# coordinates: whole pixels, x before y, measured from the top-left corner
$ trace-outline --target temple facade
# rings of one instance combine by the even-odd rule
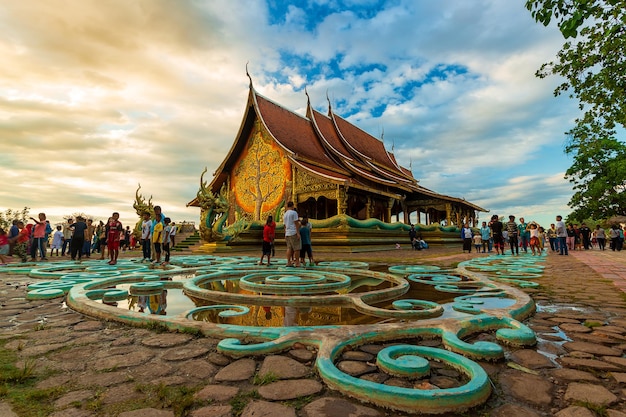
[[[201,192],[188,205],[201,207],[203,211],[202,221],[210,211],[220,207],[206,222],[208,226],[219,220],[221,225],[232,225],[238,222],[264,222],[268,215],[273,215],[278,222],[287,201],[295,201],[299,215],[316,220],[328,219],[338,215],[345,215],[357,220],[377,219],[385,223],[401,222],[408,224],[412,218],[425,225],[436,223],[447,226],[460,226],[464,221],[476,226],[478,212],[487,210],[462,199],[437,193],[420,185],[409,169],[399,165],[393,154],[385,149],[383,142],[334,113],[330,104],[327,115],[320,113],[312,107],[308,96],[305,116],[293,112],[257,93],[251,83],[245,113],[233,145],[209,184],[201,182]]]

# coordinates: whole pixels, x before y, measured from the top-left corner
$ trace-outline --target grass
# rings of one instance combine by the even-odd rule
[[[143,327],[158,334],[162,333],[166,333],[169,332],[169,328],[164,324],[160,322],[151,320],[148,320]]]
[[[283,402],[284,405],[291,407],[299,411],[301,409],[312,401],[316,397],[312,395],[308,395],[308,396],[299,397],[295,399],[286,401]]]
[[[596,413],[597,416],[602,417],[608,417],[609,415],[607,412],[607,405],[599,405],[584,401],[575,401],[572,405],[580,406],[588,409]]]
[[[146,384],[137,384],[136,390],[146,395],[148,405],[154,408],[162,409],[165,408],[171,408],[176,416],[181,417],[187,416],[197,405],[203,404],[207,401],[201,401],[194,398],[197,388],[192,388],[184,386],[167,386],[163,384],[156,385]]]
[[[237,394],[236,396],[231,399],[229,403],[232,407],[232,412],[231,410],[233,416],[237,417],[241,416],[242,413],[247,404],[253,399],[260,399],[260,396],[256,390],[246,392]]]
[[[263,386],[279,380],[278,376],[271,372],[261,375],[257,374],[254,376],[253,383],[255,385]]]

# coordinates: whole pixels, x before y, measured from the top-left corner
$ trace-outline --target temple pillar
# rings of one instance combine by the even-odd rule
[[[394,202],[395,204],[395,199],[393,198],[389,198],[387,202],[387,212],[384,221],[388,223],[391,223],[392,213],[392,209]]]
[[[341,215],[345,215],[347,211],[347,202],[348,198],[347,187],[343,187],[339,185],[337,187],[337,213]]]
[[[367,199],[365,206],[366,218],[367,219],[371,218],[372,200],[371,196],[370,197],[368,194]]]
[[[446,224],[448,225],[452,224],[452,208],[450,203],[446,203],[445,207],[446,213]]]

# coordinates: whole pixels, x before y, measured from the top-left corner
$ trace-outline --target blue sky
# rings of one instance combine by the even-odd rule
[[[246,63],[258,92],[292,110],[303,113],[306,106],[305,86],[316,109],[327,112],[327,94],[335,112],[378,138],[384,130],[384,143],[427,189],[464,198],[501,215],[515,215],[549,224],[556,214],[567,215],[572,186],[563,176],[571,161],[564,153],[565,134],[579,113],[575,101],[553,95],[558,78],[538,79],[533,75],[541,64],[554,58],[563,41],[557,29],[534,23],[522,1],[477,0],[472,2],[411,0],[381,1],[165,1],[25,0],[0,4],[2,71],[0,79],[0,157],[5,185],[0,188],[0,210],[29,206],[33,214],[43,210],[54,222],[73,212],[84,212],[101,220],[118,210],[127,224],[137,221],[132,205],[137,184],[175,221],[198,220],[198,210],[184,207],[195,196],[204,166],[212,174],[228,152],[240,125],[247,93]]]

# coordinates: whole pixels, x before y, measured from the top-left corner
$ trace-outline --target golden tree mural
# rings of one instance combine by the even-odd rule
[[[288,166],[279,149],[270,138],[263,134],[261,130],[256,128],[248,142],[247,148],[236,166],[233,184],[238,205],[247,212],[253,213],[253,220],[261,220],[261,214],[277,206],[283,196],[285,185],[285,174]]]

